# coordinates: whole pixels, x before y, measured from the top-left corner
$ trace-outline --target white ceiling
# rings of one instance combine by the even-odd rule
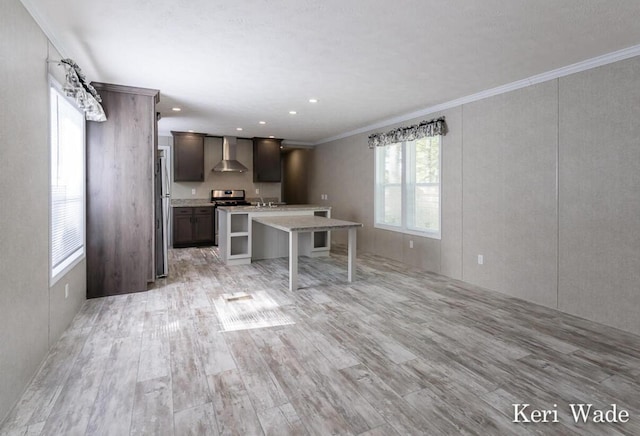
[[[628,47],[640,44],[640,0],[579,0],[235,0],[22,0],[58,49],[81,66],[90,80],[159,89],[161,93],[159,133],[167,134],[172,130],[192,130],[216,135],[269,136],[313,143],[385,120]],[[174,105],[184,109],[178,113],[170,110]],[[311,97],[319,99],[317,105],[307,102]]]

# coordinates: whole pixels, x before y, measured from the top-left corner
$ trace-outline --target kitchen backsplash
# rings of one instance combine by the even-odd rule
[[[280,201],[281,195],[281,183],[253,183],[253,146],[251,140],[237,139],[237,159],[250,170],[242,173],[228,172],[230,173],[211,172],[212,168],[222,159],[222,139],[207,137],[205,141],[205,150],[204,154],[205,166],[205,182],[173,182],[173,167],[171,171],[172,188],[171,195],[172,199],[185,199],[210,198],[211,189],[245,189],[247,199],[262,197],[266,201]],[[160,136],[158,142],[160,146],[172,146],[173,137]],[[259,195],[255,192],[259,188]],[[195,194],[191,193],[195,188]]]

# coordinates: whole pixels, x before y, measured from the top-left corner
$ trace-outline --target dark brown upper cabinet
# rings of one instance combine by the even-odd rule
[[[174,181],[178,182],[191,181],[201,182],[204,181],[204,140],[206,135],[198,133],[182,132],[176,132],[172,131],[174,142]]]
[[[281,182],[281,143],[282,139],[262,138],[253,138],[253,182]]]

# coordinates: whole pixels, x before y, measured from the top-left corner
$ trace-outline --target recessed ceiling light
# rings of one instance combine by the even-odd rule
[[[269,138],[275,138],[275,136],[274,135],[270,135]]]
[[[241,131],[244,130],[240,127],[237,127],[236,129],[237,131]]]
[[[188,131],[188,132],[192,133],[195,131],[191,129],[189,130]]]
[[[296,111],[289,111],[289,114],[294,115],[298,114],[297,113]]]
[[[259,124],[264,125],[267,123],[264,121],[259,121]]]
[[[318,100],[314,98],[310,98],[309,101],[311,103],[317,103],[318,101]]]
[[[177,112],[181,111],[181,108],[177,107],[173,107],[172,110]]]

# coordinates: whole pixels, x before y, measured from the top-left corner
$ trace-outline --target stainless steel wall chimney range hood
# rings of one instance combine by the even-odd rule
[[[225,136],[223,139],[222,149],[223,153],[222,160],[218,164],[214,166],[213,171],[218,172],[243,172],[248,171],[248,168],[236,160],[237,142],[237,137],[229,137]]]

